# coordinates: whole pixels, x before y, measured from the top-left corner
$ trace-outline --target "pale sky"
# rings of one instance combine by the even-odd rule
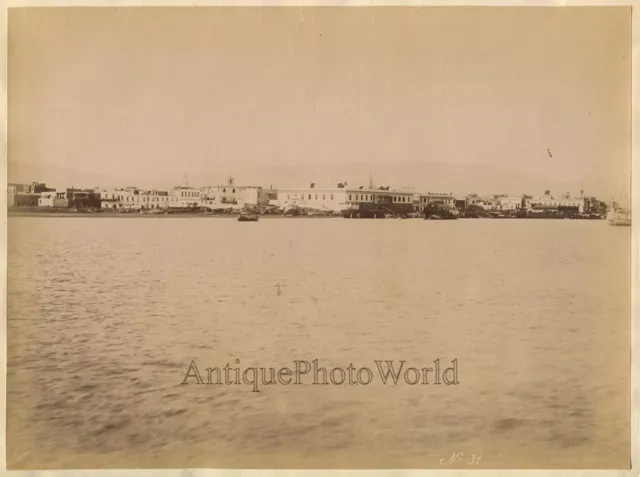
[[[264,185],[306,187],[310,181],[329,186],[338,178],[366,183],[373,170],[376,181],[439,191],[537,193],[553,186],[579,192],[581,179],[588,194],[607,199],[628,195],[630,161],[631,9],[627,7],[543,8],[434,7],[338,8],[90,8],[11,9],[9,13],[9,179],[21,181],[74,182],[74,186],[127,185],[166,187],[182,183],[185,173],[193,184],[219,183],[232,173],[239,182],[256,181]]]

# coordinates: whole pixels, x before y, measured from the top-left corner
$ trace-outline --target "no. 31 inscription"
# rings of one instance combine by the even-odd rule
[[[448,459],[444,458],[440,460],[440,464],[444,466],[450,466],[454,465],[454,463],[458,462],[461,464],[467,463],[467,465],[472,466],[477,466],[482,458],[482,455],[473,454],[468,458],[464,459],[464,453],[453,453]]]

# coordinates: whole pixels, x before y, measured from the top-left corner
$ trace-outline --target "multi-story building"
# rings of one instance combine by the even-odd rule
[[[425,194],[418,194],[417,208],[415,209],[420,211],[424,210],[425,206],[434,205],[449,209],[455,207],[455,198],[452,193],[436,193],[428,192]]]
[[[45,183],[33,182],[30,184],[20,184],[14,183],[8,184],[7,193],[7,206],[10,207],[33,206],[38,206],[41,192],[50,192],[56,189],[48,188]]]
[[[138,194],[139,190],[135,187],[127,187],[125,188],[113,188],[101,189],[94,191],[98,194],[100,202],[100,207],[103,209],[115,209],[119,210],[124,209],[136,209],[134,197]]]
[[[170,198],[168,191],[157,190],[140,190],[134,197],[134,202],[140,210],[153,209],[164,209],[169,208]]]
[[[343,184],[339,184],[333,188],[319,188],[313,183],[307,188],[278,189],[277,200],[272,203],[285,210],[296,207],[336,213],[341,212],[352,214],[366,213],[371,212],[374,216],[386,213],[408,213],[417,210],[420,196],[412,191],[404,191],[392,190],[388,187],[374,188],[350,188]]]
[[[520,196],[511,196],[505,195],[501,196],[497,199],[497,203],[499,210],[506,211],[517,211],[523,208],[523,198]]]
[[[607,204],[604,202],[599,200],[595,197],[584,197],[585,204],[584,205],[585,213],[596,214],[605,217],[607,214]]]
[[[270,189],[265,189],[259,186],[236,185],[233,177],[230,177],[226,184],[214,186],[202,187],[200,199],[201,197],[200,205],[212,209],[238,209],[256,207],[264,207],[270,204],[270,201],[277,199],[277,191]]]
[[[38,201],[38,206],[41,207],[66,208],[69,207],[69,200],[68,200],[65,192],[48,191],[50,192],[41,192]]]
[[[121,189],[117,188],[103,189],[99,190],[101,209],[132,210],[164,209],[169,207],[170,199],[168,192],[159,190],[142,190],[135,187],[129,187]]]
[[[536,198],[529,198],[525,199],[525,208],[535,211],[547,211],[570,212],[584,213],[585,198],[573,198],[570,193],[565,193],[561,198],[556,198],[547,190],[543,196]]]
[[[65,195],[68,202],[68,207],[78,209],[99,209],[101,205],[100,195],[93,189],[85,189],[67,188]]]
[[[285,210],[292,208],[302,208],[326,211],[331,212],[339,212],[347,208],[349,204],[347,191],[344,187],[326,188],[316,188],[314,183],[307,188],[278,189],[277,194],[277,199],[271,203]],[[352,201],[356,197],[352,195]]]
[[[167,203],[169,208],[196,208],[201,206],[201,201],[202,193],[201,189],[188,186],[176,186],[168,193],[168,201]]]

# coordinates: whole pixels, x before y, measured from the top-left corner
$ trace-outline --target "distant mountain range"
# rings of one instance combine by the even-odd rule
[[[225,183],[230,175],[234,176],[236,185],[258,185],[276,188],[304,188],[314,181],[318,188],[335,186],[340,182],[347,182],[350,187],[368,186],[370,174],[376,187],[387,186],[397,189],[412,188],[416,191],[452,192],[456,195],[505,193],[517,195],[524,193],[538,195],[549,189],[554,194],[570,192],[576,196],[580,191],[580,177],[573,181],[546,180],[514,170],[481,165],[465,165],[438,163],[407,163],[385,164],[352,162],[343,164],[306,166],[302,165],[282,165],[205,171],[160,172],[150,170],[148,174],[133,176],[126,170],[120,171],[117,176],[89,170],[76,170],[54,165],[40,165],[10,162],[8,166],[8,182],[42,182],[59,189],[72,186],[84,188],[89,187],[137,186],[143,188],[167,189],[185,183],[185,172],[190,185],[201,186]],[[604,199],[609,199],[605,191],[590,190],[586,187],[585,194],[600,196]],[[587,180],[586,184],[598,184],[593,180]]]

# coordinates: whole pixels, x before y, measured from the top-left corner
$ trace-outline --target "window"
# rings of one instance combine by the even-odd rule
[[[226,193],[226,188],[223,188],[223,193]]]
[[[308,194],[308,199],[311,200],[311,194]]]
[[[323,201],[324,200],[326,199],[326,195],[324,193],[322,196]]]
[[[318,194],[315,194],[315,200],[319,199],[318,198]]]
[[[330,199],[333,200],[334,200],[334,196],[335,195],[331,194]]]
[[[350,193],[349,195],[349,199],[351,202],[352,198],[352,196]]]
[[[237,191],[234,189],[232,189],[232,193],[235,193]]]

